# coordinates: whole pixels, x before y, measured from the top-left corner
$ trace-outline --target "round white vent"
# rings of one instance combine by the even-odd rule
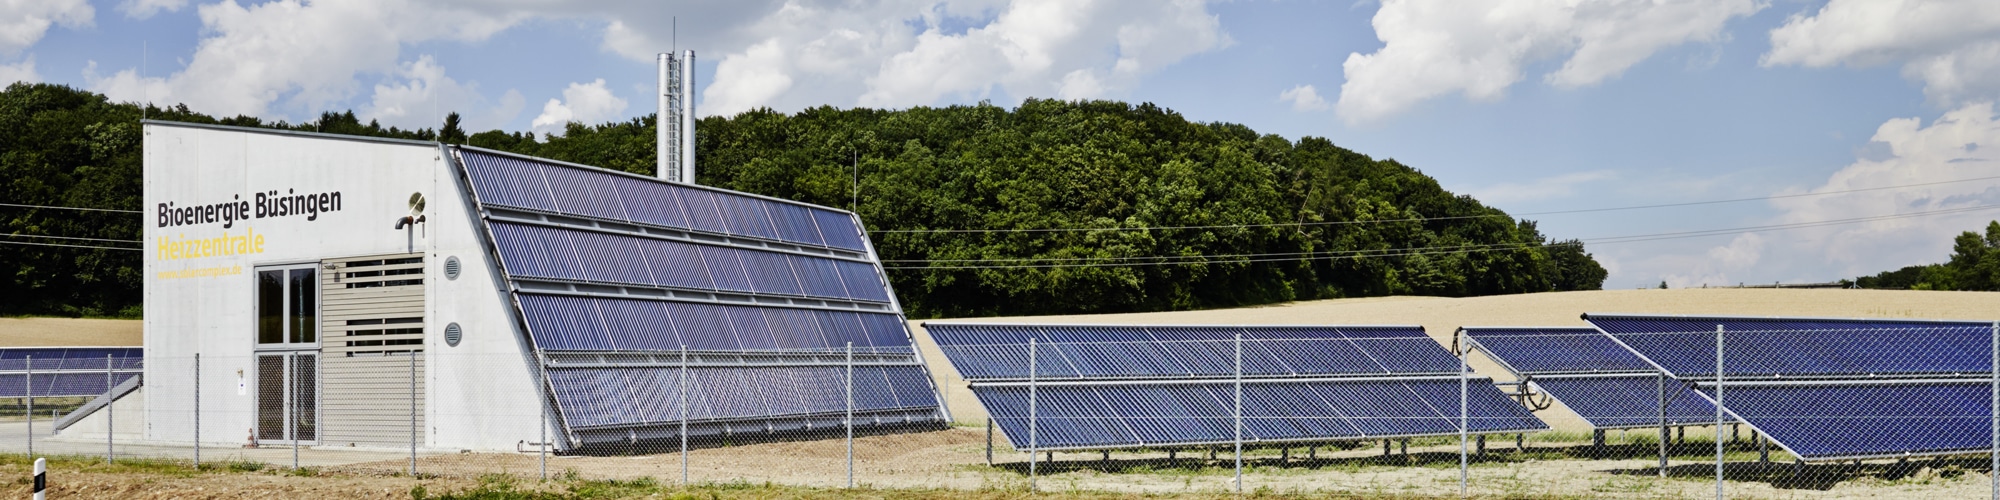
[[[448,346],[455,347],[459,344],[462,338],[462,329],[458,323],[452,322],[447,325],[445,329],[445,340]]]
[[[460,274],[461,268],[461,264],[458,258],[454,256],[448,257],[444,264],[444,273],[448,280],[455,280]]]

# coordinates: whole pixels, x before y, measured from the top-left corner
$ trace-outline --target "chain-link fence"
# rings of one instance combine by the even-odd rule
[[[873,351],[543,353],[536,358],[403,350],[332,357],[311,350],[146,358],[142,383],[123,384],[109,360],[105,395],[33,396],[37,378],[79,371],[26,362],[0,368],[21,381],[23,397],[0,402],[0,451],[178,462],[244,469],[269,468],[449,476],[508,475],[523,479],[636,479],[703,484],[768,483],[820,488],[879,487],[1176,492],[1343,492],[1362,495],[1743,498],[1974,497],[2000,492],[1993,470],[2000,457],[2000,381],[1991,368],[2000,355],[2000,327],[1870,331],[1850,329],[1754,330],[1596,335],[1650,361],[1651,371],[1608,365],[1596,371],[1524,369],[1533,362],[1590,360],[1582,348],[1516,352],[1495,346],[1508,342],[1569,342],[1568,333],[1466,340],[1363,351],[1390,357],[1345,360],[1298,341],[1032,342],[1020,377],[960,377],[971,366],[928,358],[935,381],[909,379],[913,353]],[[943,389],[951,420],[937,410],[934,383]],[[519,378],[467,376],[508,372]]]

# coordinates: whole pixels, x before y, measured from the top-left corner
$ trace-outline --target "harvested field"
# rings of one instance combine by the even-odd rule
[[[143,342],[143,327],[141,320],[62,318],[50,318],[40,317],[20,318],[0,317],[0,347],[67,346],[140,346]]]

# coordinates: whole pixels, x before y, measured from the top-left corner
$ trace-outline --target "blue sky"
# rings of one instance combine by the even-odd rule
[[[741,2],[365,0],[322,3],[177,0],[47,0],[0,7],[0,82],[22,80],[69,84],[128,101],[185,102],[198,111],[300,121],[325,110],[348,110],[395,126],[430,127],[444,111],[459,111],[475,129],[558,131],[564,121],[602,122],[649,114],[654,107],[652,54],[674,46],[699,51],[700,112],[727,114],[760,106],[789,111],[816,105],[898,107],[990,101],[1010,106],[1027,97],[1113,99],[1160,104],[1197,121],[1230,121],[1287,137],[1320,136],[1367,155],[1397,159],[1439,179],[1443,186],[1518,214],[1779,196],[1774,199],[1648,209],[1530,215],[1551,238],[1580,238],[1613,271],[1607,287],[1827,281],[1946,258],[1951,236],[2000,217],[2000,180],[1951,182],[2000,175],[1992,152],[2000,137],[1992,102],[2000,92],[2000,1],[1686,0],[1678,2],[1513,0],[1297,1],[999,0],[745,1]]]

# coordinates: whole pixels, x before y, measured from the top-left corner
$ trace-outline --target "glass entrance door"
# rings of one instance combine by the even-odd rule
[[[285,353],[264,353],[258,355],[258,392],[257,417],[259,441],[312,442],[317,441],[318,405],[318,354],[309,352],[289,352]]]
[[[285,266],[259,267],[256,273],[257,429],[257,440],[285,442],[316,442],[318,438],[319,313],[320,287],[317,263]]]

